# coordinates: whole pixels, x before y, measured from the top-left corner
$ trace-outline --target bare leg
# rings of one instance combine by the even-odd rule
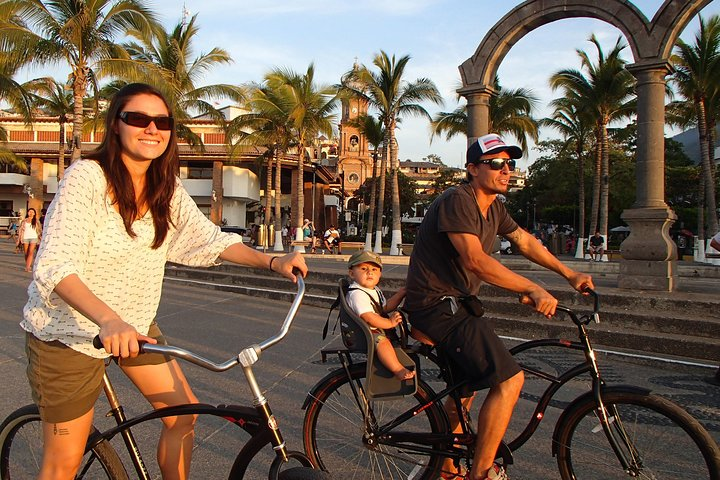
[[[386,339],[379,341],[376,347],[376,351],[380,360],[384,366],[390,370],[397,379],[402,380],[407,380],[412,378],[415,376],[415,372],[407,369],[400,363],[390,341]]]
[[[174,359],[164,364],[122,367],[124,371],[155,409],[175,405],[190,403],[198,403],[180,367]],[[193,415],[168,417],[163,418],[163,428],[158,445],[157,458],[164,480],[183,480],[189,478],[191,459],[194,437],[194,426],[197,416]]]
[[[35,244],[31,243],[24,243],[23,245],[26,264],[25,269],[27,272],[31,271],[35,248]]]
[[[462,433],[462,430],[459,413],[458,413],[454,399],[449,397],[445,402],[444,407],[448,415],[451,431],[454,433]],[[447,473],[452,472],[460,473],[460,470],[456,467],[451,458],[446,458],[443,464],[442,470]],[[469,411],[472,405],[475,395],[461,399],[462,404],[466,411]]]
[[[78,418],[67,422],[57,423],[43,422],[43,456],[41,469],[38,478],[40,480],[62,480],[74,478],[82,460],[85,446],[93,420],[93,408],[90,411]]]
[[[484,479],[488,471],[493,464],[497,450],[504,435],[511,418],[513,410],[521,391],[524,380],[524,373],[520,372],[507,380],[491,388],[480,410],[478,417],[478,432],[476,448],[472,469],[468,479]]]

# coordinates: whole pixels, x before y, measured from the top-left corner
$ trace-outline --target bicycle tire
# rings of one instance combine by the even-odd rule
[[[654,394],[623,390],[616,388],[603,394],[603,401],[612,420],[612,426],[615,432],[626,432],[642,462],[633,478],[720,480],[720,452],[714,440],[696,419],[675,403]],[[562,479],[599,479],[608,480],[628,477],[612,449],[596,417],[596,403],[592,395],[588,395],[580,401],[571,406],[559,421],[556,438],[557,460]],[[621,441],[621,446],[627,454],[626,443]]]
[[[281,471],[278,477],[279,480],[331,480],[334,478],[329,474],[321,470],[314,469],[307,467],[294,467],[284,471]]]
[[[37,406],[33,405],[27,405],[10,414],[0,426],[0,480],[21,480],[33,478],[37,478],[42,460],[42,423]],[[76,479],[89,479],[128,480],[128,476],[115,450],[107,440],[104,440],[88,450],[84,457]],[[97,430],[93,427],[91,437]]]
[[[432,480],[438,478],[444,458],[437,455],[419,454],[386,445],[369,445],[364,435],[365,430],[362,412],[356,400],[344,369],[340,369],[325,377],[311,393],[314,397],[307,407],[303,425],[303,439],[306,454],[315,465],[337,478],[394,478]],[[374,402],[373,409],[378,424],[382,425],[414,405],[426,403],[434,393],[426,383],[419,379],[417,392],[414,396],[390,401]],[[399,426],[397,430],[434,433],[449,433],[448,420],[440,405],[433,403],[420,414]],[[352,381],[364,384],[366,368],[364,363],[352,365],[350,372]]]

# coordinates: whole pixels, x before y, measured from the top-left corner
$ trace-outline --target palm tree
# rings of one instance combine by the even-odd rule
[[[433,82],[426,78],[419,78],[412,82],[403,79],[410,56],[406,55],[398,59],[382,51],[374,57],[373,62],[378,71],[374,72],[363,66],[353,70],[346,75],[347,79],[352,81],[345,82],[344,89],[349,90],[351,94],[364,98],[378,110],[385,127],[385,139],[383,143],[388,152],[387,158],[390,164],[393,208],[393,219],[390,255],[399,255],[402,242],[401,233],[401,217],[398,178],[398,151],[395,130],[400,120],[407,115],[425,117],[430,121],[431,117],[421,103],[427,101],[437,104],[442,104],[442,98]],[[376,229],[378,234],[374,251],[381,252],[382,209],[378,208]],[[381,178],[380,191],[380,199],[383,194],[383,182]],[[384,177],[384,165],[382,165],[380,175]]]
[[[368,115],[364,115],[355,119],[350,125],[357,127],[360,133],[364,135],[368,143],[374,147],[372,169],[370,202],[368,220],[366,231],[366,239],[365,250],[372,250],[372,237],[377,195],[377,169],[378,151],[383,143],[385,136],[385,131],[381,119]]]
[[[19,65],[10,56],[0,52],[0,101],[6,102],[15,111],[19,113],[27,124],[32,123],[32,96],[24,89],[23,85],[17,83],[13,78]],[[0,144],[0,164],[10,165],[14,168],[21,172],[27,172],[27,165],[24,159],[14,154],[12,151]],[[7,142],[8,138],[7,131],[0,126],[0,143]]]
[[[540,120],[540,125],[555,128],[565,139],[564,149],[574,148],[575,155],[577,159],[578,191],[578,208],[579,214],[577,238],[577,244],[584,253],[585,229],[585,170],[584,159],[586,146],[592,141],[593,125],[592,117],[587,115],[581,105],[577,105],[566,98],[559,98],[552,101],[549,105],[555,109],[551,117]]]
[[[609,190],[609,144],[607,127],[610,122],[629,117],[634,111],[634,78],[625,68],[626,61],[621,58],[620,54],[627,47],[619,37],[610,53],[606,55],[596,37],[592,35],[589,40],[596,48],[598,63],[594,63],[585,51],[577,50],[583,70],[571,69],[562,69],[551,76],[550,83],[553,90],[562,89],[565,98],[594,116],[596,140],[596,170],[594,181],[593,201],[590,231],[600,230],[601,234],[607,235],[608,194]]]
[[[216,66],[232,63],[232,59],[227,51],[216,46],[206,53],[193,57],[193,43],[199,31],[196,21],[197,15],[193,15],[188,21],[182,20],[169,32],[162,29],[154,31],[128,31],[129,35],[139,41],[122,44],[130,57],[129,61],[118,59],[103,64],[104,72],[113,76],[121,76],[127,80],[144,82],[156,86],[165,96],[178,120],[177,131],[179,137],[185,139],[192,146],[204,147],[199,136],[190,130],[185,122],[196,115],[208,116],[219,124],[224,124],[225,119],[222,113],[214,106],[213,102],[222,99],[228,99],[239,104],[246,100],[246,92],[242,87],[226,84],[198,85],[204,76]]]
[[[266,85],[271,89],[282,91],[282,97],[288,99],[287,110],[289,114],[289,125],[298,156],[297,160],[298,170],[296,187],[292,202],[292,209],[293,224],[296,228],[296,240],[302,241],[302,227],[304,207],[304,167],[306,154],[305,147],[310,140],[321,134],[332,136],[335,117],[332,113],[336,106],[337,91],[334,87],[323,85],[316,85],[314,77],[315,68],[312,62],[305,73],[301,75],[293,71],[281,68],[274,69],[265,76]]]
[[[81,137],[84,117],[83,102],[90,82],[96,91],[100,62],[113,58],[128,58],[121,46],[115,42],[115,37],[131,30],[149,32],[157,30],[159,26],[154,13],[140,0],[96,0],[88,1],[66,0],[8,0],[0,3],[0,51],[21,51],[27,64],[38,65],[65,62],[70,66],[74,97],[72,162],[80,158]]]
[[[63,178],[65,165],[65,126],[71,119],[74,111],[72,87],[66,84],[60,83],[50,77],[43,77],[26,83],[26,89],[34,94],[34,103],[45,115],[58,117],[59,129],[59,138],[57,172],[57,178],[59,182]]]
[[[490,98],[489,113],[489,132],[501,134],[510,134],[516,138],[524,151],[528,151],[528,135],[533,141],[538,142],[539,129],[537,120],[532,115],[539,101],[532,91],[524,88],[514,89],[503,89],[500,85],[498,77],[495,77],[495,89],[499,92]],[[468,128],[467,113],[467,105],[461,105],[452,112],[440,112],[436,114],[431,123],[431,137],[445,135],[447,141],[457,135],[467,135]]]
[[[275,163],[275,236],[274,249],[278,251],[282,250],[281,221],[281,160],[292,146],[293,139],[290,129],[290,99],[284,96],[288,92],[284,89],[272,88],[266,85],[255,85],[250,88],[250,98],[247,104],[251,111],[235,118],[230,121],[227,128],[228,138],[235,142],[231,150],[233,153],[238,146],[245,144],[263,146],[267,149],[265,154],[267,161],[265,207],[266,214],[264,223],[269,232],[271,205],[270,191],[272,184],[273,163]]]
[[[676,54],[671,58],[675,71],[672,80],[683,97],[693,102],[695,110],[695,118],[698,130],[701,154],[700,162],[702,171],[700,189],[701,202],[698,223],[698,234],[700,239],[710,238],[718,231],[718,227],[714,169],[711,146],[714,146],[715,115],[720,87],[720,16],[714,15],[706,21],[700,16],[700,29],[691,45],[679,39],[676,45]],[[705,231],[703,217],[706,217],[707,231]]]

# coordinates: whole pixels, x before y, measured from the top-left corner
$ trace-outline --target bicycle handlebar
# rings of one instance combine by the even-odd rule
[[[262,352],[276,344],[285,338],[296,315],[305,293],[305,282],[299,271],[295,271],[297,280],[297,292],[283,323],[279,333],[258,344],[252,345],[244,349],[235,357],[221,363],[216,363],[201,356],[180,347],[168,345],[158,345],[140,341],[140,353],[157,353],[179,358],[212,371],[219,372],[225,371],[245,362],[254,363]],[[92,345],[99,350],[104,348],[99,336],[94,336]]]
[[[573,322],[578,326],[582,325],[586,325],[592,321],[599,323],[599,296],[596,291],[586,286],[583,288],[582,293],[585,293],[593,297],[593,310],[592,314],[578,317],[578,316],[574,310],[567,306],[560,304],[556,305],[556,312],[560,311],[568,314]],[[520,303],[532,306],[534,306],[534,303],[531,298],[526,295],[521,294],[519,299]]]

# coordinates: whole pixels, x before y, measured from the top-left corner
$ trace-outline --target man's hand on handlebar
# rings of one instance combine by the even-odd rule
[[[587,295],[585,291],[588,287],[593,290],[595,289],[592,279],[590,275],[578,272],[575,272],[567,278],[568,283],[576,290],[581,293]]]
[[[538,287],[538,288],[520,296],[520,302],[527,305],[534,306],[535,310],[550,319],[555,314],[555,310],[558,304],[557,299],[544,289]]]
[[[155,344],[157,341],[150,337],[138,333],[134,327],[118,318],[103,323],[98,336],[106,352],[115,357],[126,358],[133,358],[137,356],[139,352],[139,341]]]
[[[277,256],[272,266],[274,271],[295,282],[297,281],[296,274],[299,273],[304,277],[307,275],[308,269],[303,256],[297,252],[294,252],[278,257]]]

